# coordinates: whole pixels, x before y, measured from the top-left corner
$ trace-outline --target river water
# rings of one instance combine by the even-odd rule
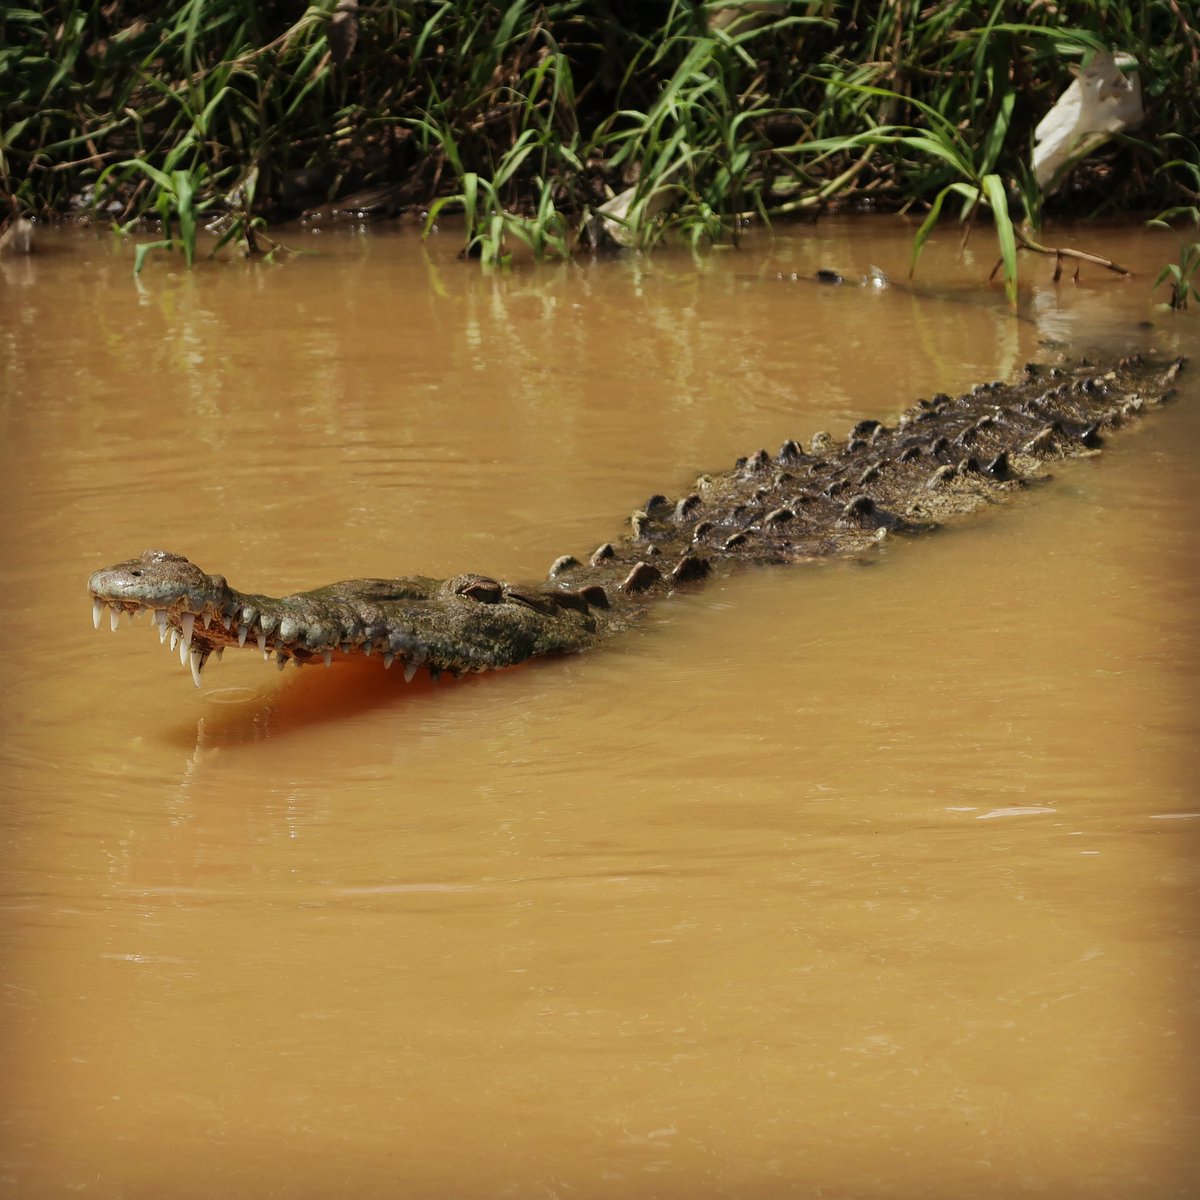
[[[1131,281],[1092,268],[1054,285],[1051,263],[1026,261],[1018,316],[985,283],[992,252],[981,235],[961,261],[950,229],[905,282],[912,226],[866,217],[753,235],[742,250],[660,254],[490,273],[456,258],[457,237],[396,228],[289,231],[303,255],[275,265],[151,260],[135,283],[130,250],[87,231],[48,233],[34,259],[0,264],[2,414],[0,921],[0,1195],[27,1198],[685,1198],[1155,1198],[1200,1195],[1200,929],[1198,696],[1200,362],[1181,378],[1179,398],[1029,496],[862,564],[757,571],[696,591],[596,653],[433,686],[368,663],[277,673],[249,653],[211,664],[200,692],[145,626],[93,633],[84,583],[91,570],[155,546],[180,552],[241,588],[280,594],[352,575],[484,573],[526,579],[621,532],[631,508],[749,452],[1015,371],[1054,350],[1200,352],[1200,317],[1154,308],[1149,284],[1176,244],[1161,232],[1098,228],[1063,235],[1135,268]],[[860,274],[876,264],[900,283],[891,289],[823,288],[808,278],[822,265]]]

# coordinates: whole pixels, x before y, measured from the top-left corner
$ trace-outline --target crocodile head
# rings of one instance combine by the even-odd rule
[[[160,636],[190,669],[197,687],[207,660],[230,647],[256,647],[266,659],[274,655],[281,670],[289,660],[297,665],[377,652],[386,667],[401,662],[407,680],[423,667],[436,678],[443,670],[456,674],[507,667],[539,655],[585,649],[599,633],[621,623],[602,589],[573,589],[545,584],[523,588],[471,573],[440,581],[419,575],[394,579],[355,579],[279,598],[236,591],[219,575],[208,575],[182,555],[150,549],[134,559],[95,572],[88,581],[96,629],[107,611],[114,632],[123,611],[131,620],[149,611]]]

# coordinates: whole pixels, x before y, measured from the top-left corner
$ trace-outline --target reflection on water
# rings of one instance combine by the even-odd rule
[[[1096,273],[1057,287],[1031,263],[1017,321],[977,281],[992,264],[931,246],[911,287],[829,289],[808,281],[818,265],[906,278],[910,231],[889,222],[827,222],[728,254],[662,255],[489,275],[405,234],[321,239],[318,252],[282,267],[151,264],[135,286],[127,258],[81,234],[49,236],[44,257],[3,266],[3,706],[0,1193],[16,1196],[713,1197],[1185,1197],[1197,1174],[1196,705],[1197,485],[1189,454],[1200,430],[1199,376],[1183,376],[1179,403],[1117,437],[1102,457],[1065,466],[1055,484],[943,535],[888,549],[877,564],[749,573],[676,602],[600,653],[459,681],[407,685],[376,663],[276,674],[251,655],[228,654],[199,693],[143,627],[92,634],[82,582],[97,565],[161,544],[244,587],[281,593],[343,576],[476,570],[528,577],[617,533],[629,508],[745,452],[1014,371],[1053,344],[1200,353],[1196,332],[1145,302],[1164,242],[1142,231],[1104,232],[1104,250],[1139,271],[1132,282]]]

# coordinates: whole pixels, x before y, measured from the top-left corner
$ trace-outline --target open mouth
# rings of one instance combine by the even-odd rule
[[[114,633],[118,630],[122,612],[131,626],[149,615],[151,627],[157,630],[159,641],[189,669],[195,686],[201,687],[204,668],[212,656],[220,660],[227,647],[257,646],[265,662],[274,659],[280,671],[290,662],[298,667],[319,662],[329,668],[336,658],[346,658],[359,654],[370,658],[379,644],[366,636],[356,644],[349,640],[318,648],[286,642],[280,633],[283,622],[260,616],[237,621],[231,613],[216,613],[210,608],[195,612],[176,607],[156,607],[102,597],[93,593],[92,617],[94,627],[99,631],[107,613],[109,627]],[[420,650],[414,647],[406,656],[383,645],[378,655],[386,669],[402,662],[404,680],[411,683],[425,660]],[[443,674],[443,669],[432,663],[428,670],[434,682]],[[446,668],[453,675],[460,673],[454,668]]]
[[[478,575],[462,575],[441,581],[418,575],[394,579],[354,579],[279,598],[233,590],[220,575],[207,575],[185,557],[151,549],[137,558],[94,573],[88,581],[94,626],[100,629],[107,611],[110,629],[117,630],[123,612],[131,622],[147,612],[162,642],[187,666],[197,687],[210,658],[231,647],[257,649],[282,670],[286,665],[331,664],[338,658],[378,656],[386,669],[399,664],[406,682],[424,668],[435,682],[444,673],[458,675],[507,667],[539,655],[584,649],[597,637],[599,624],[607,618],[608,599],[602,589],[557,587],[521,588]]]
[[[370,594],[356,605],[337,603],[316,593],[281,600],[235,592],[221,576],[208,576],[184,557],[153,549],[132,560],[95,573],[89,580],[94,628],[100,629],[107,613],[110,630],[117,631],[123,612],[130,625],[147,614],[160,639],[189,671],[198,688],[207,662],[214,656],[219,660],[227,648],[257,648],[267,662],[273,657],[281,671],[290,661],[298,667],[319,662],[330,667],[336,657],[379,655],[386,669],[401,662],[405,680],[410,682],[424,665],[436,681],[444,669],[458,673],[458,667],[430,661],[430,651],[416,634],[385,629],[376,607],[378,595]],[[419,605],[432,581],[413,580],[406,590],[398,581],[389,594]],[[299,610],[292,615],[276,612],[291,600]]]

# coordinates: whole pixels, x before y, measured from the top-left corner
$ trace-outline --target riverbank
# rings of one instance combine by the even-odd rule
[[[497,258],[508,244],[526,243],[538,256],[566,255],[617,230],[628,243],[645,249],[666,233],[699,240],[736,241],[745,223],[844,209],[926,208],[943,198],[1038,221],[1042,212],[1080,216],[1195,206],[1200,195],[1200,152],[1186,134],[1200,127],[1200,35],[1174,0],[1129,4],[1082,2],[998,6],[963,0],[922,13],[843,2],[737,5],[598,3],[393,3],[359,8],[354,0],[176,2],[162,7],[120,0],[103,8],[74,2],[40,10],[7,8],[1,101],[6,120],[0,179],[12,217],[89,211],[120,224],[152,220],[191,254],[197,228],[215,222],[221,236],[253,252],[266,225],[333,202],[380,214],[448,206],[465,212],[472,251]],[[1146,100],[1144,122],[1089,156],[1048,196],[1031,178],[1032,132],[1090,55],[1116,50],[1138,71]],[[604,214],[624,194],[614,222]]]

